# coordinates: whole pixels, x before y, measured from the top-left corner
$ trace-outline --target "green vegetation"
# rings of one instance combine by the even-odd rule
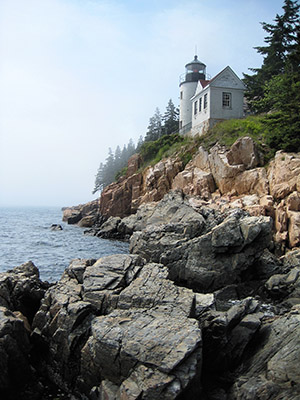
[[[247,89],[245,94],[251,114],[247,118],[236,120],[229,120],[218,124],[205,135],[197,138],[182,136],[176,133],[178,126],[178,110],[170,99],[163,116],[158,108],[150,119],[145,137],[140,136],[139,144],[135,147],[132,141],[120,151],[119,145],[114,154],[110,148],[105,164],[101,163],[97,174],[93,193],[100,191],[106,186],[126,174],[128,158],[135,152],[139,152],[144,163],[141,168],[158,163],[163,157],[179,156],[185,165],[190,161],[200,144],[208,150],[218,142],[222,145],[231,146],[239,137],[250,136],[255,141],[263,153],[267,162],[277,150],[294,151],[300,151],[300,22],[299,12],[300,5],[297,0],[284,0],[282,15],[275,15],[274,24],[263,22],[262,27],[267,34],[264,45],[255,48],[263,57],[263,62],[261,68],[250,68],[252,75],[244,74],[244,82]]]
[[[124,145],[122,152],[118,145],[114,153],[110,147],[105,163],[101,162],[96,175],[94,188],[92,193],[100,192],[111,183],[118,180],[122,176],[126,175],[127,169],[127,164],[130,157],[135,153],[142,151],[146,162],[153,158],[160,160],[164,153],[180,139],[174,139],[173,133],[178,130],[178,118],[179,112],[170,98],[163,116],[161,114],[158,108],[156,108],[155,113],[150,119],[148,128],[144,140],[142,136],[140,136],[137,146],[135,146],[131,138],[127,146]],[[161,140],[160,144],[155,143],[160,140]]]
[[[249,116],[244,119],[233,119],[221,122],[217,124],[205,135],[200,138],[200,142],[205,149],[208,150],[215,144],[218,142],[220,145],[224,145],[229,147],[239,138],[245,136],[249,136],[253,138],[256,143],[260,144],[264,143],[264,116]]]
[[[143,161],[142,169],[148,165],[154,165],[162,159],[167,157],[178,156],[182,161],[185,166],[197,149],[197,142],[200,140],[198,139],[180,135],[177,133],[175,134],[163,136],[159,139],[155,141],[148,142],[144,142],[139,151]]]
[[[244,82],[247,88],[246,95],[250,109],[255,113],[266,113],[262,120],[263,128],[262,134],[267,145],[274,151],[281,149],[288,151],[300,151],[300,124],[299,120],[300,110],[300,20],[299,13],[300,5],[298,1],[286,0],[284,2],[282,15],[277,15],[273,24],[262,23],[262,27],[268,34],[265,39],[266,46],[256,47],[257,51],[264,56],[263,63],[261,68],[250,69],[255,73],[251,75],[244,74]]]

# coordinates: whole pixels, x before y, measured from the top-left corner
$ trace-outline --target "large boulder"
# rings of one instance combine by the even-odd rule
[[[4,273],[0,273],[0,367],[1,371],[0,378],[0,388],[1,398],[6,399],[14,399],[21,398],[25,400],[31,399],[36,400],[39,398],[41,388],[36,380],[36,376],[32,367],[32,344],[30,341],[31,328],[30,324],[37,310],[39,309],[41,301],[50,284],[40,281],[39,276],[39,272],[32,262],[28,262]]]
[[[266,318],[255,341],[255,346],[252,347],[251,357],[242,365],[239,375],[230,391],[229,400],[238,400],[247,399],[251,400],[262,399],[267,399],[274,400],[281,399],[298,400],[300,396],[300,375],[298,365],[300,354],[300,309],[298,304],[288,314],[275,318]]]
[[[160,264],[145,264],[144,260],[135,255],[115,255],[96,260],[74,260],[66,270],[60,281],[48,290],[33,323],[33,336],[36,345],[43,356],[43,367],[53,382],[76,396],[93,398],[104,394],[112,399],[124,398],[139,399],[158,398],[174,399],[192,387],[195,393],[201,393],[200,377],[202,357],[202,347],[201,331],[196,320],[190,317],[196,315],[195,296],[191,290],[179,287],[167,279],[168,269]]]
[[[0,306],[0,367],[1,371],[0,378],[0,388],[1,398],[6,399],[11,399],[18,398],[19,391],[23,388],[28,380],[32,378],[32,372],[30,366],[30,353],[31,347],[29,339],[29,333],[24,324],[24,319],[17,316],[5,307]]]
[[[86,221],[92,221],[93,225],[99,217],[99,199],[97,199],[92,201],[85,204],[81,204],[77,206],[69,207],[65,207],[61,210],[63,210],[63,215],[62,219],[69,224],[76,224],[82,220],[82,226],[91,226],[91,223]]]
[[[299,191],[300,187],[300,183],[299,179],[300,173],[300,157],[298,153],[287,153],[280,151],[278,151],[275,156],[275,157],[270,163],[268,170],[268,177],[270,188],[270,193],[275,199],[280,200],[288,196],[288,195],[296,190]]]
[[[149,261],[158,262],[167,266],[169,270],[169,277],[175,281],[203,292],[213,291],[231,283],[240,283],[246,275],[254,277],[256,273],[254,265],[264,250],[270,245],[272,225],[271,217],[250,217],[240,209],[229,210],[226,216],[206,207],[196,211],[183,199],[180,211],[181,218],[177,220],[175,210],[167,223],[165,218],[153,218],[154,215],[168,216],[168,202],[166,198],[157,205],[157,210],[148,221],[148,225],[144,230],[135,232],[131,237],[130,246],[130,251],[135,254],[140,254]],[[185,225],[186,220],[190,226]]]
[[[255,143],[252,138],[246,136],[238,139],[231,147],[227,154],[228,163],[231,165],[244,165],[246,169],[251,169],[263,164],[263,158],[258,149]]]
[[[41,281],[39,278],[39,269],[31,262],[27,262],[4,273],[0,274],[0,305],[5,307],[12,311],[19,311],[31,322],[34,316],[35,312],[39,309],[41,301],[44,296],[45,292],[48,288],[49,284]]]

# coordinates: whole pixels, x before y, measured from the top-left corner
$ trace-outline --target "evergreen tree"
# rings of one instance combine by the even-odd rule
[[[128,144],[127,147],[127,158],[126,163],[130,157],[135,153],[136,149],[134,143],[132,139],[130,139]]]
[[[159,108],[155,108],[155,114],[150,118],[147,132],[145,137],[145,141],[154,141],[161,137],[162,135],[162,117]]]
[[[251,109],[257,111],[268,111],[262,108],[258,108],[259,102],[264,96],[264,91],[266,83],[274,76],[281,74],[285,72],[290,55],[294,52],[297,40],[297,31],[299,28],[299,10],[300,6],[297,1],[289,0],[285,0],[283,8],[284,12],[283,15],[276,15],[275,24],[262,23],[262,27],[267,33],[265,40],[266,46],[255,47],[257,51],[264,56],[262,67],[249,69],[255,73],[252,75],[244,74],[244,82],[247,88],[246,96],[248,100]]]
[[[95,182],[94,189],[93,188],[92,194],[94,194],[99,191],[101,192],[103,189],[104,188],[103,183],[103,176],[104,166],[102,162],[101,162],[99,167],[95,178]]]
[[[103,180],[103,186],[105,187],[114,181],[115,171],[115,162],[114,155],[111,148],[109,148],[108,157],[106,158],[106,162],[104,167]]]
[[[168,135],[175,132],[176,130],[178,133],[179,119],[179,111],[175,106],[171,99],[170,99],[166,108],[165,115],[164,113],[163,120],[164,124],[163,129],[164,134]]]
[[[144,142],[143,137],[144,136],[140,135],[137,145],[136,150],[136,152],[140,152],[139,151],[143,143]]]
[[[123,166],[122,153],[119,145],[118,145],[115,151],[114,158],[114,170],[116,170],[118,171],[123,168]]]

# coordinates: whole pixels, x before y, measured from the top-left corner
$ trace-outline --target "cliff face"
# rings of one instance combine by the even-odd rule
[[[271,228],[272,222],[269,216],[252,216],[240,209],[228,209],[223,212],[204,205],[198,207],[179,191],[167,193],[160,202],[142,204],[136,213],[124,218],[111,217],[121,229],[131,232],[130,254],[113,255],[96,260],[73,260],[58,282],[50,286],[40,281],[37,270],[31,262],[0,275],[0,361],[3,372],[0,381],[0,392],[7,399],[21,398],[27,400],[46,398],[50,381],[56,392],[51,394],[51,398],[71,398],[75,400],[147,400],[151,399],[174,400],[184,399],[231,400],[241,399],[298,400],[300,393],[300,375],[298,365],[300,354],[300,249],[294,250],[279,258],[272,254]]]
[[[262,158],[251,138],[245,137],[240,139],[228,150],[223,147],[216,145],[207,153],[201,146],[193,159],[184,168],[182,162],[177,158],[165,159],[141,172],[139,170],[141,161],[138,155],[134,155],[129,161],[127,176],[105,188],[101,195],[100,199],[78,208],[64,210],[64,219],[70,223],[78,223],[82,226],[91,227],[99,220],[99,214],[102,218],[115,217],[124,217],[136,213],[140,205],[161,200],[168,191],[178,189],[193,199],[195,205],[205,205],[221,211],[232,208],[241,208],[247,211],[251,216],[271,216],[274,222],[274,236],[278,250],[283,252],[286,247],[291,248],[300,245],[300,182],[299,178],[300,166],[300,154],[292,154],[277,152],[275,157],[268,166],[263,166]]]
[[[130,239],[130,254],[113,255],[96,260],[73,260],[57,283],[50,285],[40,281],[37,268],[30,262],[0,275],[0,364],[3,371],[0,381],[0,392],[6,398],[38,399],[47,397],[95,400],[148,400],[152,399],[173,400],[185,399],[230,400],[243,399],[296,400],[300,398],[300,375],[298,365],[300,354],[300,249],[294,249],[279,257],[275,252],[299,245],[299,186],[300,158],[298,154],[278,153],[267,169],[262,167],[260,156],[251,140],[244,138],[235,143],[229,151],[216,145],[209,153],[201,148],[184,170],[179,160],[164,160],[143,172],[139,172],[139,159],[136,155],[130,160],[128,176],[104,190],[100,200],[64,211],[64,219],[91,227],[90,233],[105,237],[126,237]],[[54,386],[54,393],[49,393],[49,382]],[[276,248],[271,237],[278,239]]]

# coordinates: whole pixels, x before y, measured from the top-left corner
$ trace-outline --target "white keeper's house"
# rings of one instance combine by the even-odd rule
[[[206,65],[198,60],[196,55],[193,61],[185,65],[186,71],[180,78],[180,99],[179,132],[182,134],[189,133],[193,135],[201,135],[218,122],[234,118],[242,118],[244,115],[244,93],[245,87],[243,83],[240,79],[229,66],[225,68],[212,79],[207,79],[206,72]]]

